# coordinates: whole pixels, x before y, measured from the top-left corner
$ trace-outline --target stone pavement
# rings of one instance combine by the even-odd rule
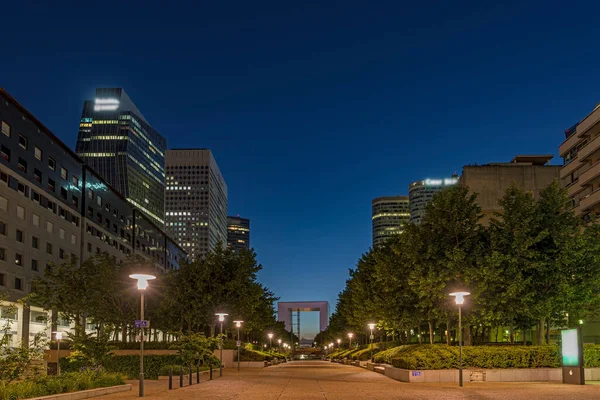
[[[203,375],[201,384],[168,391],[168,381],[146,381],[146,399],[242,399],[246,400],[295,399],[318,399],[322,400],[351,399],[474,399],[498,400],[523,399],[531,400],[542,399],[600,399],[600,385],[575,386],[571,385],[539,383],[468,383],[461,389],[455,384],[412,384],[395,381],[380,374],[356,367],[321,361],[296,361],[262,369],[243,368],[239,373],[234,369],[225,369],[223,378],[217,378],[218,370],[213,381],[206,381],[207,377]],[[134,384],[132,391],[104,397],[118,399],[133,399],[138,397],[137,381],[129,381]]]

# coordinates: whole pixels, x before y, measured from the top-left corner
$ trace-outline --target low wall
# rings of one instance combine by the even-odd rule
[[[562,382],[562,369],[558,368],[541,368],[527,369],[515,368],[513,369],[463,369],[463,380],[466,382]],[[454,369],[448,370],[411,370],[396,368],[390,365],[367,363],[367,369],[373,371],[377,369],[381,373],[381,368],[385,368],[383,372],[387,377],[404,382],[417,383],[427,383],[458,382],[459,378],[459,371]],[[585,379],[591,381],[600,380],[600,368],[587,368],[585,371]]]
[[[122,385],[81,391],[47,396],[31,398],[30,400],[75,400],[84,399],[108,395],[122,392],[131,390],[131,384]]]

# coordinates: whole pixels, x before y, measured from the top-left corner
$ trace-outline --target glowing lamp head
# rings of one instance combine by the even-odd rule
[[[348,337],[351,338],[353,337],[353,333],[348,333]]]
[[[282,340],[280,339],[278,339],[278,343],[281,344]]]
[[[55,337],[58,341],[62,340],[63,336],[63,332],[57,331],[59,332],[53,332],[55,333]]]
[[[239,321],[234,321],[236,327],[239,328],[241,327],[241,324],[245,321],[237,320]]]
[[[374,330],[376,326],[376,324],[374,323],[369,323],[368,326],[370,330]]]
[[[267,335],[269,339],[272,339],[274,335],[275,334],[270,333]]]
[[[138,290],[145,290],[148,286],[148,281],[155,279],[156,279],[156,276],[147,274],[130,274],[129,277],[137,280],[137,286]]]
[[[334,343],[330,343],[329,346],[332,347],[334,346]]]
[[[226,313],[217,313],[214,315],[218,316],[218,318],[219,322],[223,322],[225,320],[225,316],[229,315]]]
[[[337,339],[337,343],[340,344],[341,343],[341,339]]]
[[[471,294],[468,292],[453,292],[455,293],[451,293],[448,295],[455,297],[455,300],[457,305],[461,305],[464,304],[464,297]]]

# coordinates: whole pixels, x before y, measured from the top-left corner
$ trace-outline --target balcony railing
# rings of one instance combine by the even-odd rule
[[[594,139],[581,148],[578,153],[578,158],[583,161],[584,160],[597,151],[600,150],[600,135]]]
[[[600,189],[597,189],[597,190],[591,193],[587,196],[581,199],[579,206],[582,211],[588,211],[590,210],[600,203]]]
[[[579,157],[575,157],[567,164],[562,167],[560,171],[560,178],[563,179],[568,176],[576,170],[581,167],[581,163],[579,159]]]

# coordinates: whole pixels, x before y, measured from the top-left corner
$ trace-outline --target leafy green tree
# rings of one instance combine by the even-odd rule
[[[217,365],[219,361],[214,355],[213,351],[219,347],[220,342],[223,338],[219,337],[207,337],[203,334],[199,333],[191,333],[179,336],[178,340],[172,344],[172,348],[176,350],[178,354],[181,358],[184,365],[189,366],[212,365]]]

